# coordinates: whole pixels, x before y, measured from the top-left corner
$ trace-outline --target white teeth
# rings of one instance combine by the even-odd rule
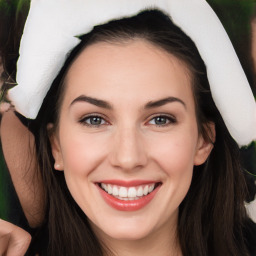
[[[127,197],[127,188],[123,187],[120,187],[119,192],[119,196],[122,197]]]
[[[137,200],[141,198],[139,197],[127,198],[123,197],[125,198],[121,197],[117,197],[118,199],[127,201],[130,200]]]
[[[101,187],[106,191],[107,191],[107,185],[103,183],[101,183]]]
[[[137,196],[141,196],[139,197],[143,196],[143,189],[141,185],[137,191]]]
[[[113,186],[113,190],[112,193],[114,196],[118,196],[119,194],[118,187],[117,186]]]
[[[149,188],[147,184],[144,188],[143,193],[145,195],[149,194],[148,193],[148,188]]]
[[[112,187],[109,183],[107,186],[107,190],[108,194],[112,194]]]
[[[109,184],[101,183],[101,188],[107,192],[107,193],[116,197],[120,199],[121,200],[136,200],[150,193],[154,190],[155,186],[155,184],[145,185],[143,185],[135,187],[125,187]]]
[[[137,195],[135,187],[132,187],[128,189],[128,196],[129,198],[133,198],[136,197],[136,193]]]
[[[154,188],[154,184],[153,184],[149,186],[149,188],[148,192],[151,193],[152,192]]]

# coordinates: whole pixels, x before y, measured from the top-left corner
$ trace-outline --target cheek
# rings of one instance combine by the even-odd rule
[[[101,162],[104,157],[104,151],[105,153],[104,147],[105,143],[103,143],[104,138],[100,136],[91,136],[87,134],[80,132],[75,131],[71,133],[67,133],[63,130],[62,142],[61,146],[62,150],[62,154],[65,174],[69,173],[73,175],[82,176],[87,176],[91,171],[95,169],[97,165]],[[68,136],[64,136],[64,134],[71,134]]]
[[[151,157],[156,165],[155,166],[159,173],[164,174],[163,176],[164,185],[162,188],[162,192],[165,196],[161,198],[161,206],[159,206],[165,214],[166,219],[170,218],[170,213],[176,212],[184,199],[191,185],[194,164],[193,163],[196,150],[197,140],[197,130],[192,127],[186,129],[187,133],[183,130],[178,130],[168,134],[163,134],[157,138],[152,138],[148,146],[151,152]]]
[[[193,161],[194,151],[192,145],[188,145],[187,140],[178,140],[174,143],[169,143],[171,144],[165,148],[167,149],[162,149],[161,152],[157,152],[158,156],[158,163],[162,170],[164,171],[167,178],[166,181],[167,181],[166,194],[171,195],[172,201],[177,208],[186,195],[190,186],[192,178],[193,170]]]
[[[86,134],[80,131],[74,131],[70,132],[67,128],[62,130],[61,145],[64,168],[64,172],[66,183],[71,194],[74,199],[85,213],[90,215],[91,203],[91,198],[86,195],[93,195],[92,177],[91,173],[102,163],[102,159],[104,159],[105,153],[104,148],[106,144],[101,142],[104,140],[101,136],[94,136]]]
[[[168,176],[177,176],[182,175],[186,172],[192,172],[194,164],[194,159],[196,151],[197,133],[189,132],[187,133],[183,132],[179,132],[164,136],[162,138],[158,138],[158,142],[152,143],[152,156],[157,163],[161,166],[161,169],[165,171]]]

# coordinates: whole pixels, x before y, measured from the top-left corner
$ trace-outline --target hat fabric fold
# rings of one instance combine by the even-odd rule
[[[32,0],[28,17],[25,26],[20,46],[20,55],[17,65],[17,86],[9,91],[9,98],[15,106],[16,110],[26,117],[32,119],[36,118],[43,101],[53,81],[62,67],[69,53],[80,41],[77,36],[90,32],[94,26],[106,23],[110,20],[133,16],[146,9],[160,9],[169,15],[175,24],[181,28],[195,43],[207,68],[208,77],[214,101],[221,114],[230,133],[240,146],[245,145],[256,139],[256,104],[250,87],[241,65],[227,34],[217,16],[205,0],[83,0]]]

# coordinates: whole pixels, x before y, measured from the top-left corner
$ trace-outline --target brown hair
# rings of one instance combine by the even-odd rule
[[[100,41],[109,42],[123,42],[139,38],[146,40],[182,60],[188,67],[192,75],[192,83],[196,107],[198,126],[200,132],[207,139],[209,122],[214,122],[216,129],[216,139],[212,153],[204,165],[195,167],[191,186],[179,209],[178,237],[184,256],[229,255],[237,256],[248,255],[244,239],[243,226],[247,219],[244,205],[245,189],[244,177],[239,162],[239,150],[237,145],[230,135],[213,101],[208,82],[206,68],[194,43],[182,30],[173,24],[169,17],[157,10],[145,11],[134,17],[110,22],[104,25],[95,27],[91,33],[81,37],[81,43],[70,53],[64,66],[54,82],[44,102],[37,118],[31,125],[36,138],[38,158],[40,164],[47,195],[47,203],[48,207],[46,221],[49,232],[49,247],[46,255],[101,255],[109,249],[100,242],[94,234],[85,215],[76,203],[68,191],[63,174],[54,170],[47,129],[47,124],[51,122],[57,125],[60,104],[65,89],[64,85],[65,75],[75,59],[86,46]]]

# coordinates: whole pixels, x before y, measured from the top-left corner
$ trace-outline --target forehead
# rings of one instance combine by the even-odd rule
[[[161,48],[157,47],[146,41],[142,40],[132,40],[128,42],[116,42],[112,43],[102,42],[91,45],[85,48],[76,59],[68,71],[65,82],[66,86],[65,98],[70,101],[81,94],[85,94],[91,96],[95,96],[109,100],[114,99],[114,95],[119,94],[119,98],[126,100],[134,100],[139,97],[142,101],[145,97],[157,98],[166,96],[166,95],[184,98],[193,98],[192,94],[191,77],[189,69],[183,62]]]

